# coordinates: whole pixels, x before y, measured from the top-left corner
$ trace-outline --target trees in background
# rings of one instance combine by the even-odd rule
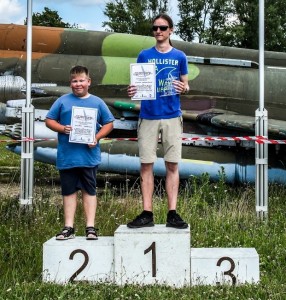
[[[178,0],[179,15],[181,18],[178,23],[176,32],[183,40],[188,41],[196,40],[201,43],[215,44],[222,41],[228,44],[228,39],[227,32],[225,32],[225,26],[232,17],[233,12],[231,8],[231,1],[227,0],[217,0],[215,1],[211,0],[207,1],[203,0]]]
[[[152,19],[158,14],[164,12],[168,12],[168,0],[116,0],[112,1],[108,1],[105,8],[104,13],[109,19],[109,21],[103,22],[103,26],[109,28],[108,30],[115,32],[138,34],[139,35],[152,35],[151,26]]]
[[[259,43],[259,0],[177,0],[179,15],[179,20],[175,27],[175,32],[182,40],[191,42],[193,41],[208,44],[254,49],[258,49]],[[150,26],[153,18],[158,14],[162,12],[169,13],[175,20],[175,16],[170,11],[170,0],[111,0],[106,2],[104,14],[110,19],[102,24],[108,31],[144,35],[153,35]],[[286,0],[267,0],[265,3],[265,50],[286,52]],[[33,25],[37,25],[53,27],[78,28],[77,24],[71,24],[63,22],[57,11],[51,10],[45,6],[43,13],[33,13],[32,18]]]
[[[255,0],[178,0],[178,4],[180,20],[177,24],[177,28],[176,32],[184,41],[197,41],[202,43],[254,49],[258,49],[259,43],[259,1]],[[283,0],[269,0],[265,2],[265,49],[273,51],[286,51],[286,2]]]
[[[61,17],[59,16],[57,11],[54,11],[48,8],[49,7],[44,7],[44,11],[42,13],[38,13],[38,12],[32,14],[32,23],[33,25],[51,27],[55,27],[72,28],[76,28],[79,27],[75,24],[72,25],[68,23],[63,22]],[[27,18],[24,22],[25,25],[27,25]]]

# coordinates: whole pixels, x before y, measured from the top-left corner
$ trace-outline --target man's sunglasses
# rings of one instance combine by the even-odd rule
[[[156,32],[158,29],[159,27],[160,31],[165,31],[170,27],[166,25],[160,26],[154,26],[156,25],[152,26],[152,30]]]

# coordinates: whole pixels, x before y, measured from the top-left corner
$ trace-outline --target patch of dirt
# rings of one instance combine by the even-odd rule
[[[45,197],[49,196],[49,198],[62,199],[61,194],[60,185],[53,185],[49,184],[51,185],[34,185],[33,190],[33,198],[39,200],[43,199]],[[21,184],[19,183],[11,182],[13,183],[5,183],[1,182],[0,185],[0,201],[2,197],[3,198],[18,198],[20,199],[21,188]]]
[[[20,184],[16,183],[5,183],[1,182],[0,185],[0,198],[3,197],[18,197],[20,193]]]

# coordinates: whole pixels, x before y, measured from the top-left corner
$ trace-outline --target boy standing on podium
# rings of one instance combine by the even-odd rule
[[[77,195],[79,190],[81,191],[86,223],[86,239],[90,240],[94,240],[98,239],[95,227],[95,218],[97,205],[96,190],[96,174],[98,166],[101,161],[101,156],[99,140],[105,137],[112,131],[114,118],[108,107],[102,99],[96,96],[92,95],[88,92],[91,81],[88,69],[83,66],[75,66],[70,71],[70,85],[73,93],[64,95],[57,99],[52,106],[49,111],[46,118],[46,126],[52,130],[58,132],[58,143],[57,160],[56,165],[60,173],[61,187],[63,199],[64,215],[64,227],[56,236],[56,240],[67,240],[75,237],[74,221],[77,204]],[[97,112],[95,128],[94,129],[95,134],[91,143],[70,142],[69,136],[72,132],[71,122],[72,112],[75,107],[82,109],[93,109]]]

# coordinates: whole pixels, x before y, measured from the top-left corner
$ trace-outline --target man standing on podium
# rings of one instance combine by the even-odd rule
[[[180,106],[180,94],[185,93],[189,91],[188,78],[188,65],[186,55],[181,51],[173,47],[170,40],[170,36],[173,32],[173,21],[167,14],[160,14],[154,18],[152,28],[154,36],[156,40],[156,45],[149,49],[142,50],[137,59],[137,63],[146,63],[154,62],[156,71],[156,83],[157,87],[155,100],[142,100],[140,114],[138,122],[138,138],[139,152],[141,164],[140,176],[141,180],[141,188],[143,199],[143,212],[126,225],[130,228],[150,227],[154,225],[152,206],[152,198],[154,190],[154,184],[153,165],[157,158],[156,152],[159,137],[161,140],[164,153],[164,158],[166,169],[166,189],[168,200],[168,210],[166,226],[181,229],[187,228],[188,224],[184,221],[176,211],[177,200],[179,185],[179,176],[178,163],[181,158],[182,146],[182,142],[181,138],[183,126],[182,114]],[[137,91],[136,85],[129,85],[128,90],[128,96],[133,97]]]

